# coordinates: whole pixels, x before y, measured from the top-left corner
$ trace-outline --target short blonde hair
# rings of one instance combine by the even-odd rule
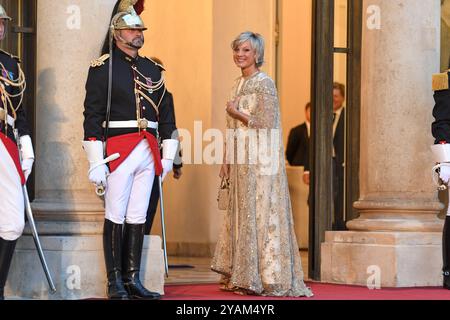
[[[233,50],[235,50],[241,45],[245,42],[248,41],[250,42],[251,46],[256,52],[257,59],[256,64],[258,68],[262,66],[264,63],[265,43],[264,39],[260,34],[248,31],[242,33],[238,36],[236,38],[232,43],[231,46]]]

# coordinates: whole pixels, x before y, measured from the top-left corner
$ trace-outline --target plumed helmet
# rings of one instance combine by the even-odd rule
[[[117,8],[117,11],[112,19],[111,24],[115,30],[133,29],[140,30],[146,30],[144,23],[140,16],[144,9],[144,0],[119,0],[119,4]]]
[[[2,5],[0,5],[0,19],[11,20],[13,19],[7,15],[6,11]]]

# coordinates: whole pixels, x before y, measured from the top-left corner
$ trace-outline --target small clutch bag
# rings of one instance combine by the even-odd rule
[[[229,197],[229,180],[224,178],[223,177],[219,188],[218,197],[217,202],[218,200],[218,206],[219,210],[226,210],[228,209]]]

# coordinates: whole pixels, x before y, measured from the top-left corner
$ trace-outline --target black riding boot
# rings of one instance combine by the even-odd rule
[[[105,218],[103,240],[104,254],[108,281],[107,290],[107,295],[109,299],[118,300],[128,300],[128,294],[124,287],[122,279],[122,272],[121,268],[122,256],[122,243],[123,245],[122,236],[123,229],[122,225],[116,224]]]
[[[144,287],[141,282],[139,276],[144,237],[145,224],[137,225],[125,224],[124,240],[123,271],[123,282],[130,298],[134,299],[157,300],[161,298],[160,294],[151,292]]]
[[[9,270],[12,259],[17,241],[7,241],[1,238],[0,239],[0,300],[4,300],[4,289],[8,275]]]
[[[443,243],[442,247],[443,251],[443,287],[446,289],[450,290],[450,216],[446,216],[445,223],[443,233]]]

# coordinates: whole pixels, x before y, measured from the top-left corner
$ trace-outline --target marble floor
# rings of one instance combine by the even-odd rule
[[[166,281],[166,285],[181,284],[195,284],[218,283],[220,278],[220,276],[210,270],[210,266],[211,258],[175,257],[169,257],[169,277]],[[308,251],[301,251],[302,263],[303,269],[306,275],[307,274],[308,266]]]

